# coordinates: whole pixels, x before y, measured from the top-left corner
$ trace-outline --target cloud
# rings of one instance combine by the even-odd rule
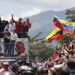
[[[25,12],[21,12],[21,15],[19,16],[24,17],[28,17],[34,15],[35,15],[41,12],[42,11],[38,8],[33,8],[32,10]]]
[[[53,10],[51,9],[58,10],[62,10],[73,7],[75,6],[75,0],[1,0],[3,1],[14,2],[15,3],[22,4],[26,4],[32,6],[33,6],[47,10],[48,9],[49,11],[49,9]]]
[[[38,7],[42,8],[46,10],[48,9],[49,11],[49,9],[52,10],[62,10],[73,7],[75,6],[75,0],[34,0],[36,1],[31,0],[31,3],[28,4],[32,4]],[[30,3],[30,0],[26,0],[29,1]]]
[[[4,15],[3,16],[3,19],[5,19],[9,20],[10,18],[10,14],[12,14],[12,13],[16,16],[15,19],[18,19],[18,17],[25,17],[35,15],[41,12],[48,10],[57,10],[55,11],[61,10],[59,11],[64,10],[75,6],[75,0],[0,0],[0,2],[1,8],[0,6],[1,11],[0,14]],[[4,3],[4,7],[3,5]]]
[[[1,16],[2,20],[5,20],[10,21],[11,19],[11,15],[7,15],[5,18],[5,16]],[[20,17],[15,16],[14,15],[14,19],[16,20]]]
[[[42,11],[38,8],[33,8],[32,10],[25,12],[24,11],[19,13],[19,16],[14,16],[15,21],[16,20],[20,17],[24,18],[25,17],[29,17],[37,14],[41,12]],[[8,20],[9,22],[11,18],[11,14],[6,15],[8,16],[1,16],[3,20]]]
[[[10,3],[9,2],[14,4],[17,3],[15,4],[25,5],[33,7],[37,7],[43,10],[62,10],[70,8],[75,6],[75,0],[0,0],[0,2],[3,1],[4,2],[6,2]]]

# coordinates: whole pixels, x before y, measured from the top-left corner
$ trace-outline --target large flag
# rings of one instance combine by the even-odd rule
[[[69,22],[67,21],[63,22],[65,21],[59,19],[56,17],[54,17],[53,23],[59,28],[64,31],[70,34],[73,34],[74,28],[72,25],[69,25],[70,21],[68,24],[64,22]]]
[[[75,27],[75,22],[71,22],[64,20],[59,19],[60,23],[66,24],[66,25]]]
[[[62,29],[56,28],[54,31],[45,38],[47,40],[52,37],[58,32]]]
[[[46,37],[46,40],[49,40],[47,41],[48,43],[52,42],[53,39],[62,39],[63,37],[63,31],[58,28],[57,29],[53,31],[50,35]]]

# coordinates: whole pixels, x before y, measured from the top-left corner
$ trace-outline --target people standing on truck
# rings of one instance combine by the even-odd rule
[[[31,28],[31,24],[29,18],[27,18],[25,23],[25,20],[24,23],[24,28],[23,26],[24,36],[26,39],[27,37],[30,42],[30,36],[28,34],[29,29]]]
[[[4,43],[4,55],[6,58],[9,54],[9,43],[10,39],[9,38],[9,34],[7,33],[5,33],[3,38],[4,39],[0,41]]]
[[[12,29],[11,32],[10,38],[9,47],[10,56],[14,56],[14,50],[15,44],[18,38],[18,35],[14,32],[16,31]]]
[[[22,38],[23,29],[24,23],[22,22],[22,18],[19,18],[18,21],[15,21],[13,17],[13,16],[12,14],[12,19],[15,24],[16,24],[16,28],[15,31],[20,39],[21,38]]]
[[[10,20],[9,29],[10,34],[13,28],[13,30],[16,30],[16,27],[14,22],[12,21],[14,20]]]

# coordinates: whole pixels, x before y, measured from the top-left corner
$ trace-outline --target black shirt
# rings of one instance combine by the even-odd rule
[[[9,43],[10,39],[8,39],[8,38],[4,36],[4,43]]]

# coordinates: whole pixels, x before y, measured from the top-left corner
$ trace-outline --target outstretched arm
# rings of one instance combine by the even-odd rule
[[[16,24],[16,22],[13,17],[13,13],[11,16],[11,17],[14,23],[15,22]]]
[[[11,16],[12,20],[14,20],[13,17],[13,13]]]

